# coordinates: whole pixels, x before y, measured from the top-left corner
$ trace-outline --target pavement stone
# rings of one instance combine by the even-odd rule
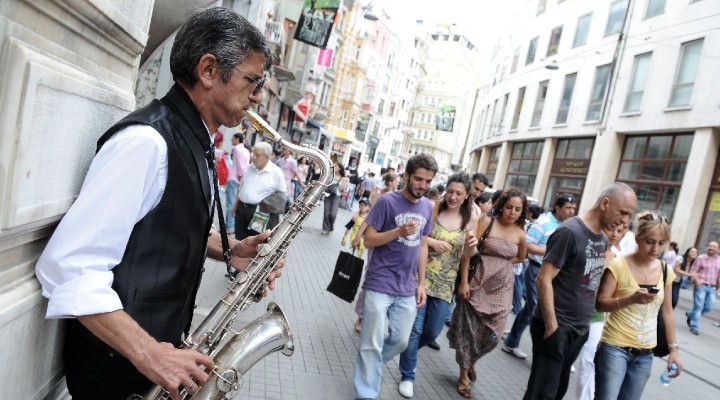
[[[291,358],[275,353],[263,358],[246,374],[238,399],[354,399],[353,376],[359,336],[353,328],[356,317],[353,304],[348,303],[325,291],[335,266],[345,223],[353,216],[349,210],[339,209],[335,231],[326,236],[320,234],[323,210],[321,205],[314,210],[289,250],[283,275],[274,291],[258,304],[251,306],[237,317],[237,328],[241,327],[264,313],[267,303],[273,301],[280,305],[289,320],[294,337],[295,351]],[[720,313],[714,311],[709,318],[704,318],[700,336],[691,335],[684,322],[684,312],[692,307],[692,292],[684,289],[676,313],[676,326],[685,373],[668,387],[662,387],[658,381],[664,362],[656,359],[642,399],[663,398],[705,400],[720,398],[720,329],[711,325],[720,319]],[[531,340],[526,332],[519,347],[530,356],[525,360],[519,360],[501,351],[499,346],[477,363],[478,380],[472,387],[474,399],[522,399],[531,367]],[[413,400],[462,399],[455,390],[458,371],[453,349],[449,349],[445,331],[437,340],[442,350],[422,349],[419,354]],[[198,296],[198,307],[194,321],[199,323],[225,292],[227,285],[224,264],[209,260]],[[386,364],[383,373],[383,381],[379,400],[404,400],[397,390],[400,376],[397,357]],[[574,374],[566,398],[574,398]]]

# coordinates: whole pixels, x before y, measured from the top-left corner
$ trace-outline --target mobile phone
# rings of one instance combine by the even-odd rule
[[[653,294],[658,293],[660,289],[656,287],[650,287],[649,289],[648,287],[648,292]]]

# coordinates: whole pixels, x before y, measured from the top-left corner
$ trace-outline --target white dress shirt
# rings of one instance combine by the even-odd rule
[[[259,170],[254,163],[249,167],[239,185],[237,198],[242,202],[248,204],[258,204],[267,196],[278,191],[286,192],[285,178],[283,172],[277,165],[269,160],[263,170]]]
[[[160,133],[148,125],[131,125],[119,131],[105,143],[94,158],[77,199],[57,227],[36,265],[36,274],[42,286],[42,294],[49,299],[46,318],[67,318],[115,311],[124,308],[117,294],[111,287],[114,277],[112,269],[121,262],[128,241],[135,224],[159,203],[166,185],[168,171],[167,146]]]

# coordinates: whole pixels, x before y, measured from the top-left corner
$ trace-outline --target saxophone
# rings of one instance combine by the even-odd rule
[[[319,150],[305,145],[299,146],[285,140],[254,112],[248,110],[246,116],[255,130],[262,132],[264,136],[296,152],[307,156],[317,161],[321,167],[320,178],[312,183],[302,192],[285,217],[272,231],[266,242],[259,246],[257,255],[244,272],[239,272],[224,295],[194,332],[183,341],[180,348],[196,350],[214,357],[215,369],[209,372],[208,381],[191,397],[184,388],[181,394],[181,399],[228,399],[234,397],[232,393],[240,389],[244,374],[257,362],[271,353],[278,351],[289,357],[294,353],[293,337],[286,317],[278,305],[270,302],[266,313],[237,332],[231,330],[237,314],[261,298],[260,294],[277,262],[286,255],[289,246],[301,230],[303,224],[312,210],[324,196],[325,189],[332,182],[334,170],[329,158]],[[169,399],[168,393],[157,384],[144,396],[133,395],[129,399]],[[227,340],[228,332],[233,335]]]

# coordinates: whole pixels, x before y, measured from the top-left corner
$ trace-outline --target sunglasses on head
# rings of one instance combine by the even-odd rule
[[[648,221],[652,220],[653,221],[661,221],[667,224],[670,224],[671,222],[667,216],[664,213],[656,211],[652,211],[645,215],[641,218],[640,219]]]

